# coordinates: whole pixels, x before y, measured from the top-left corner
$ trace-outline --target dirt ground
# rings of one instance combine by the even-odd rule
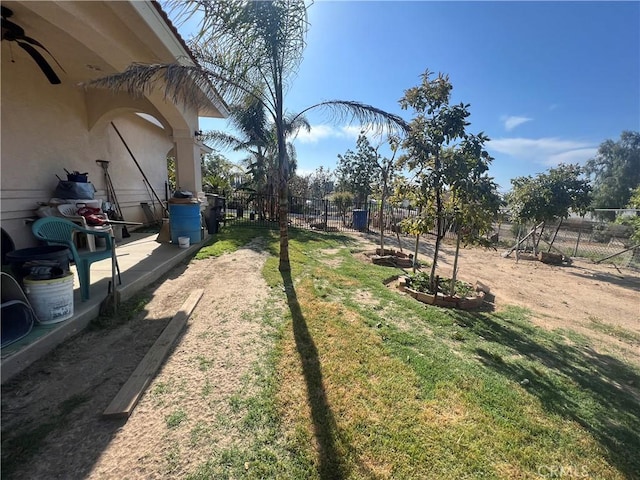
[[[38,454],[12,471],[11,479],[152,479],[184,477],[221,448],[241,444],[246,440],[237,427],[243,412],[234,400],[250,394],[255,364],[269,346],[262,317],[267,309],[281,316],[281,306],[259,274],[266,257],[259,242],[216,259],[191,262],[174,270],[152,293],[140,316],[114,329],[88,331],[65,344],[2,387],[3,446],[12,439],[11,432],[26,425],[40,428],[40,434],[51,431]],[[508,305],[519,305],[531,309],[533,322],[546,328],[572,329],[592,338],[593,348],[610,352],[640,366],[640,272],[577,260],[570,266],[552,266],[537,262],[501,257],[502,251],[465,249],[460,256],[459,278],[472,282],[478,279],[490,287],[496,310]],[[203,288],[205,292],[173,350],[128,420],[105,420],[101,414],[194,288]],[[593,326],[595,322],[634,333],[624,341]],[[453,248],[445,244],[441,261],[442,275],[450,274]],[[363,249],[375,248],[376,236],[359,235]],[[65,399],[69,414],[58,407]],[[404,250],[411,249],[409,239],[403,241]]]
[[[460,252],[458,267],[458,279],[473,283],[477,280],[490,287],[495,309],[499,310],[507,305],[516,305],[530,309],[532,322],[545,328],[574,330],[591,338],[596,346],[608,349],[630,362],[640,365],[640,342],[627,340],[622,342],[616,335],[603,333],[599,325],[604,324],[610,328],[610,333],[618,329],[634,332],[630,335],[636,339],[640,338],[640,271],[604,263],[598,265],[587,259],[573,258],[571,265],[554,266],[537,261],[522,259],[516,260],[514,252],[504,259],[503,255],[508,249],[462,248]],[[441,249],[439,257],[439,271],[441,276],[451,276],[453,268],[454,245],[445,243]],[[424,262],[430,262],[433,254],[432,245],[421,242],[418,259]],[[380,240],[376,235],[358,234],[373,250]],[[409,238],[400,238],[404,253],[413,253],[414,241]],[[398,248],[397,238],[389,237],[384,247]]]

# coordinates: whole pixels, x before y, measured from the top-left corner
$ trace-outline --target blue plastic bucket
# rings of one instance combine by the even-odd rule
[[[169,204],[169,210],[171,237],[172,243],[178,245],[179,243],[178,237],[190,237],[190,244],[198,244],[201,240],[201,228],[200,205],[196,203],[193,204]]]
[[[353,228],[362,231],[367,229],[367,221],[368,219],[367,214],[367,210],[355,209],[353,211]]]

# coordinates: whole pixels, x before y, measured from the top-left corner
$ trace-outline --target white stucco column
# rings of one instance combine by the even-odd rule
[[[191,191],[196,197],[202,190],[202,178],[200,154],[201,150],[200,145],[196,142],[192,132],[174,132],[176,172],[176,182],[179,189]]]

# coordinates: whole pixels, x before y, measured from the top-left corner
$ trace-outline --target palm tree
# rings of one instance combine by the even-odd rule
[[[191,67],[179,64],[133,64],[124,72],[93,81],[93,85],[126,90],[132,93],[145,94],[160,85],[172,100],[197,105],[202,99],[201,92],[213,85],[228,103],[235,104],[249,96],[262,106],[275,127],[278,176],[280,243],[279,270],[290,271],[288,244],[288,187],[287,183],[289,167],[286,144],[287,128],[284,94],[288,84],[303,58],[307,28],[307,6],[303,0],[244,1],[240,0],[190,0],[169,2],[169,8],[177,22],[197,17],[200,29],[190,45],[199,64]],[[333,100],[312,105],[296,115],[289,116],[292,124],[302,115],[313,108],[323,108],[336,118],[354,120],[364,124],[372,124],[393,132],[409,129],[403,119],[374,107],[357,102]]]
[[[202,139],[215,147],[247,152],[249,156],[244,160],[248,172],[251,176],[251,180],[243,185],[243,189],[252,191],[268,198],[267,202],[269,206],[270,218],[275,218],[275,205],[271,199],[277,194],[279,172],[277,162],[277,149],[276,128],[266,115],[263,105],[255,101],[254,97],[247,97],[242,103],[228,107],[230,112],[229,119],[231,124],[239,135],[234,135],[224,131],[211,131],[203,132]],[[296,135],[299,130],[303,128],[310,130],[310,125],[304,116],[296,116],[295,119],[290,117],[285,118],[285,130],[287,139]],[[291,142],[286,141],[288,170],[289,176],[295,172],[297,164],[297,155],[295,147]]]

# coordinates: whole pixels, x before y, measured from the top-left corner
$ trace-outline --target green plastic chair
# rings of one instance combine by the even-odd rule
[[[39,219],[32,224],[32,231],[35,236],[49,245],[63,245],[68,247],[71,253],[78,272],[81,294],[81,300],[86,302],[90,297],[90,266],[92,263],[112,257],[112,252],[115,248],[115,244],[111,232],[105,231],[104,232],[86,229],[68,220],[57,217],[47,217]],[[92,252],[82,252],[78,250],[73,240],[74,234],[77,232],[92,235],[105,239],[106,249]],[[118,275],[119,284],[121,284],[120,271],[116,260],[115,265]]]

